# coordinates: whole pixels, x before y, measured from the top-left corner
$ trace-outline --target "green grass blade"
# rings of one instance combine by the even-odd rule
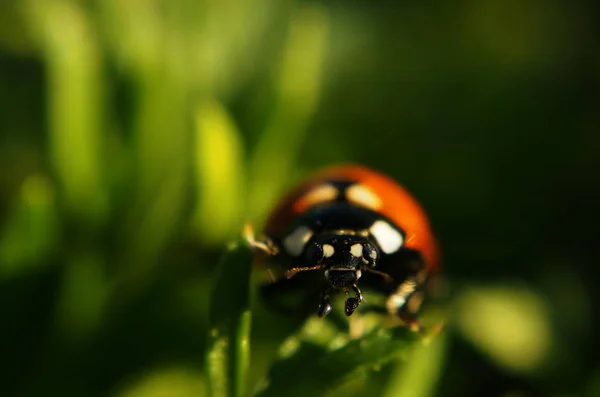
[[[50,180],[42,175],[31,175],[23,182],[20,194],[13,205],[13,209],[0,229],[0,280],[6,279],[32,272],[36,272],[49,263],[47,259],[53,251],[60,238],[58,232],[60,221],[57,212],[56,194],[55,189]]]
[[[197,199],[193,221],[193,226],[201,241],[208,245],[218,243],[222,244],[237,229],[241,226],[241,215],[243,207],[245,173],[241,135],[233,119],[224,106],[216,100],[206,99],[198,104],[196,111],[194,136],[195,140],[194,159],[194,174],[196,181]]]
[[[304,340],[298,341],[290,356],[277,360],[269,373],[266,381],[256,395],[261,397],[282,396],[290,397],[301,396],[320,396],[354,376],[358,376],[363,371],[371,371],[411,353],[415,345],[419,343],[422,337],[404,328],[382,329],[362,338],[350,341],[341,347],[331,347],[315,341]]]
[[[102,152],[104,148],[106,132],[104,128],[106,91],[102,50],[91,19],[85,9],[76,2],[45,2],[32,0],[24,3],[31,32],[43,52],[48,87],[47,92],[49,141],[50,159],[62,189],[61,197],[70,211],[88,221],[97,224],[103,222],[108,212],[109,203],[106,189],[104,163]]]
[[[250,306],[250,291],[249,284],[251,271],[252,253],[243,239],[228,248],[217,267],[212,286],[210,306],[210,330],[208,351],[206,360],[209,396],[216,397],[240,397],[244,395],[250,351],[250,344],[249,340],[251,319]]]
[[[434,338],[428,346],[411,357],[410,365],[396,365],[391,375],[383,397],[426,397],[435,395],[436,390],[445,362],[445,354],[447,350],[448,338],[448,334],[442,333]]]
[[[275,89],[275,99],[268,122],[254,151],[250,165],[249,174],[251,188],[248,199],[249,218],[255,220],[264,216],[286,184],[294,169],[295,162],[306,136],[308,124],[316,110],[320,96],[324,60],[327,53],[328,40],[330,32],[330,21],[326,10],[319,4],[305,3],[293,13],[285,48],[279,67],[277,83]]]

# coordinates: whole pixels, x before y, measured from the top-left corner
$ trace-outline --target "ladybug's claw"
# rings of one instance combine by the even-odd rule
[[[354,292],[356,294],[354,298],[348,298],[345,303],[345,312],[346,316],[351,316],[359,305],[363,300],[362,294],[358,286],[354,285],[352,287]]]
[[[319,307],[318,311],[318,315],[321,319],[322,318],[326,316],[331,312],[332,308],[331,304],[328,302],[322,302]]]
[[[330,301],[330,294],[334,290],[329,286],[322,292],[321,297],[321,302],[318,309],[318,315],[321,319],[322,318],[326,316],[331,312],[332,308]]]
[[[359,305],[359,301],[355,298],[348,298],[345,303],[345,312],[346,316],[351,316],[356,309]]]

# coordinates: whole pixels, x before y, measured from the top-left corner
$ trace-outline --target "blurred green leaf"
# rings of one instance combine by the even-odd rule
[[[167,1],[152,0],[139,2],[130,1],[107,0],[98,3],[100,13],[112,54],[120,65],[137,73],[147,73],[159,66],[167,66],[173,68],[186,85],[204,94],[216,96],[220,98],[227,97],[238,90],[268,61],[258,59],[265,49],[265,37],[272,35],[274,26],[279,22],[278,13],[281,8],[285,9],[287,5],[273,0],[262,0],[249,3],[242,0],[235,0],[227,2]]]
[[[89,249],[82,252],[76,252],[65,266],[61,290],[57,307],[57,325],[61,333],[70,338],[80,341],[84,340],[94,333],[101,324],[105,314],[106,300],[110,291],[110,284],[106,272],[106,267],[101,257],[101,253]]]
[[[165,34],[166,28],[164,18],[164,12],[161,12],[158,2],[153,0],[141,2],[130,1],[106,0],[97,3],[99,20],[103,25],[111,56],[123,70],[130,73],[137,78],[141,78],[150,74],[170,61],[170,57],[165,56]]]
[[[190,114],[185,105],[186,88],[184,83],[167,64],[137,71],[134,76],[138,83],[136,93],[138,101],[133,116],[133,164],[129,182],[131,195],[128,210],[124,216],[120,242],[123,253],[120,265],[121,273],[119,283],[123,290],[129,293],[143,290],[153,278],[161,254],[172,240],[174,234],[185,221],[184,214],[188,188],[190,165],[190,144],[191,132],[187,127]]]
[[[198,105],[195,121],[195,143],[194,160],[197,194],[197,204],[194,217],[194,226],[205,244],[219,243],[232,236],[233,231],[241,227],[241,214],[244,203],[243,181],[245,180],[245,174],[242,144],[239,133],[231,117],[220,103],[210,100],[206,100]]]
[[[156,369],[144,374],[140,379],[136,379],[124,387],[116,396],[120,397],[200,397],[204,396],[204,386],[202,374],[190,368],[182,367],[168,367]]]
[[[437,383],[442,373],[445,362],[445,356],[448,336],[445,331],[433,338],[426,348],[419,349],[410,359],[410,365],[404,365],[400,363],[396,365],[390,379],[383,397],[423,397],[432,396],[437,390]]]
[[[252,253],[245,240],[241,239],[228,248],[217,267],[213,280],[209,312],[209,344],[207,356],[207,371],[209,395],[213,397],[240,397],[244,395],[250,351],[250,326],[251,322],[250,303],[250,289],[249,284],[251,271]]]
[[[553,336],[550,324],[550,315],[548,306],[544,299],[529,288],[521,285],[508,285],[472,286],[462,289],[455,302],[456,306],[456,316],[458,328],[464,335],[471,342],[500,365],[515,371],[528,372],[535,371],[548,358],[551,351]]]
[[[20,193],[6,225],[0,233],[0,278],[8,277],[32,270],[47,263],[46,257],[54,247],[58,239],[59,220],[55,200],[55,192],[51,183],[46,177],[39,175],[31,175],[23,182]]]
[[[402,327],[381,329],[375,331],[368,335],[339,346],[340,340],[334,339],[327,345],[315,340],[302,339],[295,337],[288,341],[287,356],[275,362],[268,375],[256,395],[261,397],[280,396],[292,397],[301,396],[318,396],[323,395],[330,389],[355,376],[361,372],[373,370],[393,361],[402,358],[406,359],[412,355],[415,346],[420,343],[421,339],[420,335]]]
[[[323,60],[326,54],[330,21],[326,11],[322,6],[314,3],[300,5],[292,17],[287,40],[277,77],[275,99],[267,125],[254,152],[250,167],[251,190],[249,196],[250,219],[258,219],[270,208],[292,172],[297,155],[304,141],[307,125],[314,113],[320,96]]]
[[[34,0],[25,1],[29,26],[39,46],[43,51],[49,88],[47,92],[48,102],[50,141],[50,156],[62,186],[64,198],[71,211],[94,223],[102,222],[108,213],[108,204],[102,155],[105,148],[105,103],[106,97],[102,53],[94,27],[84,9],[78,3],[65,1],[49,2]]]
[[[4,50],[5,49],[19,53],[24,53],[29,54],[33,52],[33,46],[31,40],[27,33],[27,28],[20,8],[15,6],[14,2],[8,1],[0,2],[0,49]]]

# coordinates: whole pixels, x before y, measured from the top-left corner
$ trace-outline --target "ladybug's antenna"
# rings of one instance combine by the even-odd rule
[[[321,265],[315,265],[317,266],[309,267],[297,267],[290,269],[284,273],[287,280],[291,278],[295,275],[300,272],[306,271],[317,270],[321,268]]]
[[[394,278],[388,274],[387,273],[376,270],[370,267],[364,267],[364,270],[371,273],[376,274],[384,278],[385,282],[388,283],[392,283],[394,282]]]

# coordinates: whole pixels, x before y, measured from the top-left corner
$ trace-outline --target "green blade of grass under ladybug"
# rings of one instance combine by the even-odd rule
[[[304,338],[300,336],[292,338],[286,342],[288,352],[284,353],[284,357],[276,361],[270,370],[266,378],[260,386],[255,395],[260,397],[283,396],[289,397],[304,396],[318,396],[323,395],[357,375],[362,371],[372,371],[396,360],[409,357],[420,348],[429,348],[422,345],[422,336],[405,328],[390,328],[377,330],[361,338],[351,340],[339,347]]]
[[[210,317],[209,342],[206,360],[209,397],[242,397],[245,392],[246,380],[250,351],[250,344],[249,340],[251,319],[249,282],[251,273],[252,253],[245,240],[241,239],[228,247],[216,269],[213,280],[209,313]]]

